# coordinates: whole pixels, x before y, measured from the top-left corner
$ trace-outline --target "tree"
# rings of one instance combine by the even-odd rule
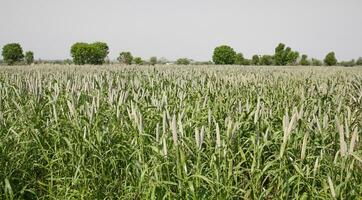
[[[5,45],[2,50],[2,54],[4,62],[8,65],[12,65],[14,64],[22,61],[24,57],[22,48],[20,44],[16,43],[11,43],[6,45]]]
[[[212,58],[214,63],[219,65],[223,65],[234,64],[235,62],[236,53],[233,48],[230,47],[226,45],[222,45],[222,46],[217,47],[214,49],[213,56]]]
[[[338,64],[341,66],[348,67],[352,67],[356,65],[356,61],[353,59],[349,61],[343,61]]]
[[[291,51],[293,50],[289,47],[286,47],[285,49],[285,44],[281,43],[275,48],[274,61],[276,66],[277,65],[287,65],[287,64],[291,65],[295,64],[299,56],[299,53],[296,51]]]
[[[240,65],[244,65],[245,63],[245,59],[242,53],[238,53],[235,55],[235,59],[234,64]]]
[[[260,59],[261,58],[257,55],[253,55],[251,63],[253,65],[259,65]]]
[[[333,66],[337,64],[337,60],[335,56],[335,53],[333,52],[331,52],[327,54],[324,60],[324,64],[327,66]]]
[[[304,54],[303,54],[300,61],[300,65],[305,66],[311,65],[310,64],[310,62],[308,60],[308,56]]]
[[[177,58],[176,64],[179,65],[189,65],[190,64],[190,60],[186,58],[179,58],[178,60]]]
[[[322,66],[322,61],[318,60],[319,59],[312,58],[312,65],[315,66]]]
[[[109,49],[107,44],[102,42],[97,42],[90,44],[80,42],[73,44],[71,48],[71,55],[73,59],[73,62],[78,65],[91,64],[96,65],[100,65],[104,63],[107,56],[109,52]]]
[[[127,65],[131,65],[133,60],[133,57],[131,53],[129,52],[121,52],[118,58],[117,59],[119,62]]]
[[[151,57],[150,60],[150,64],[152,65],[156,65],[157,63],[157,57]]]
[[[143,61],[141,57],[135,57],[133,60],[133,62],[137,65],[142,65],[143,63]]]
[[[361,57],[357,59],[356,64],[358,66],[362,66],[362,57]]]
[[[262,57],[261,55],[260,62],[259,61],[260,65],[268,66],[273,64],[274,60],[273,62],[273,56],[267,55],[263,55]]]
[[[26,64],[30,65],[31,64],[34,62],[34,53],[30,51],[27,51],[25,54],[25,60]]]

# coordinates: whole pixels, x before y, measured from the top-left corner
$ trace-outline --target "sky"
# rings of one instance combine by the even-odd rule
[[[163,57],[172,60],[183,57],[203,61],[211,60],[213,49],[217,46],[226,44],[248,57],[257,54],[273,54],[274,50],[278,43],[282,42],[303,54],[321,59],[330,51],[334,51],[339,60],[348,60],[355,58],[362,57],[362,0],[176,0],[48,0],[0,0],[0,47],[7,43],[19,42],[25,51],[32,50],[36,58],[47,59],[63,59],[70,58],[70,46],[77,41],[88,42],[100,41],[107,42],[110,48],[109,58],[115,59],[121,51],[130,51],[135,56],[139,56],[146,59],[152,56]]]

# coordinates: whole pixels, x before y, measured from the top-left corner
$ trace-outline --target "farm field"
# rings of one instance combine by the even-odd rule
[[[359,199],[362,195],[362,148],[361,144],[362,116],[362,67],[331,67],[271,66],[119,66],[82,66],[37,65],[0,67],[0,199],[334,199]]]

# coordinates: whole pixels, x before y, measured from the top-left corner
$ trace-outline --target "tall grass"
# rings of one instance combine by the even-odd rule
[[[362,117],[362,70],[357,68],[297,67],[230,67],[212,66],[166,67],[72,66],[44,66],[29,67],[4,67],[0,69],[0,199],[332,199],[355,199],[362,196],[362,155],[360,138]]]

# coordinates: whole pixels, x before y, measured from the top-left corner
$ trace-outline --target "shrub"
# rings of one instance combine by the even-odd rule
[[[156,65],[157,63],[157,57],[151,57],[150,60],[149,64],[150,62],[150,65]]]
[[[223,65],[234,64],[235,62],[236,53],[233,48],[230,47],[226,45],[222,45],[222,46],[217,47],[214,49],[213,56],[212,58],[214,63],[219,65]]]
[[[118,58],[117,59],[119,62],[127,65],[131,65],[133,60],[133,57],[131,53],[129,52],[121,52]]]
[[[354,59],[353,59],[349,61],[343,61],[338,64],[341,66],[348,67],[352,67],[356,65],[356,63]]]
[[[27,51],[25,54],[25,60],[26,64],[30,65],[31,64],[34,62],[34,53],[30,51]]]
[[[238,53],[235,55],[235,59],[234,64],[241,65],[245,65],[245,61],[244,57],[242,53]]]
[[[362,66],[362,57],[361,57],[357,59],[356,64],[358,66]]]
[[[177,58],[176,64],[179,65],[189,65],[190,64],[190,60],[186,58],[179,58],[178,60]]]
[[[300,61],[300,65],[305,66],[311,65],[310,64],[310,62],[308,60],[308,56],[304,54],[303,56],[302,54],[302,57]]]
[[[327,54],[324,60],[324,64],[327,66],[333,66],[337,64],[337,60],[335,56],[335,53],[333,52],[331,52]]]
[[[311,60],[313,66],[322,66],[322,61],[318,60],[319,59],[312,58],[312,62]]]
[[[3,61],[8,65],[12,65],[22,61],[24,57],[22,48],[20,44],[16,43],[11,43],[6,45],[5,45],[2,50]]]
[[[260,57],[258,55],[254,55],[252,58],[251,63],[253,65],[259,65],[260,61]]]
[[[143,63],[143,61],[141,57],[135,57],[133,60],[134,64],[138,65],[142,65]]]
[[[299,53],[295,51],[292,51],[290,47],[286,47],[285,49],[285,44],[281,43],[275,48],[275,52],[274,59],[275,65],[287,65],[287,64],[291,65],[296,64],[296,62],[299,56]]]
[[[107,56],[109,52],[109,49],[107,44],[102,42],[97,42],[90,44],[79,42],[74,44],[73,44],[71,48],[71,55],[73,59],[74,64],[81,65],[88,64],[99,65],[104,63]]]
[[[268,66],[273,64],[274,60],[273,62],[273,56],[267,55],[263,55],[262,57],[261,55],[260,61],[260,65]]]

